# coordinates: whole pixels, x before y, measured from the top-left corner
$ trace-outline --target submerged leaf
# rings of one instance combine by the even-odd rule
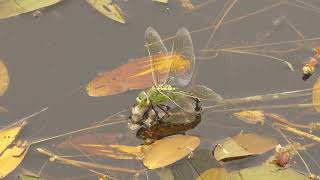
[[[219,161],[225,161],[242,158],[253,155],[261,154],[270,150],[274,148],[277,143],[278,142],[274,139],[269,137],[260,136],[256,134],[250,133],[245,133],[247,134],[242,134],[235,136],[231,138],[230,137],[225,139],[222,144],[219,144],[215,147],[214,152],[214,157]]]
[[[25,157],[25,156],[27,153],[29,147],[25,145],[28,143],[26,141],[24,142],[18,142],[17,145],[14,146],[5,150],[1,155],[0,158],[0,165],[1,163],[0,170],[0,177],[1,179],[5,177],[18,167]]]
[[[87,0],[88,3],[98,11],[102,14],[108,17],[113,20],[124,24],[125,22],[125,18],[124,14],[121,9],[118,5],[112,2],[112,0]]]
[[[55,4],[61,1],[62,0],[1,0],[0,3],[0,19],[3,19],[18,15],[20,14],[29,12],[45,7]]]
[[[189,10],[191,10],[195,8],[192,3],[191,0],[180,0],[181,6],[186,9]]]
[[[315,83],[313,87],[312,98],[312,102],[314,105],[315,110],[318,112],[320,112],[320,78],[318,78]]]
[[[196,179],[198,180],[231,180],[230,177],[230,176],[227,171],[223,168],[213,168],[209,169],[202,174]]]
[[[154,169],[167,166],[168,165],[172,164],[181,159],[182,159],[188,155],[198,147],[200,143],[200,139],[199,138],[194,136],[178,135],[173,135],[175,136],[170,136],[163,139],[159,140],[152,144],[148,150],[145,153],[143,164],[149,169]]]
[[[149,57],[143,57],[143,58],[132,60],[129,63],[122,65],[111,71],[103,73],[98,76],[87,85],[86,89],[89,96],[97,97],[113,95],[117,94],[122,93],[129,90],[142,89],[150,87],[154,85],[154,82],[152,76],[152,71],[151,62]],[[164,55],[159,55],[157,62],[161,62],[157,66],[159,69],[161,76],[163,76],[170,70],[171,59]],[[174,55],[171,57],[175,59],[174,67],[171,67],[182,73],[186,71],[190,65],[188,61],[180,56]]]
[[[234,180],[308,180],[309,178],[297,172],[290,168],[282,169],[278,169],[274,166],[266,165],[262,165],[260,166],[243,169],[238,171],[230,172],[231,179]]]
[[[6,66],[2,60],[0,60],[0,96],[3,96],[6,91],[7,91],[9,84],[9,74]]]
[[[261,123],[262,126],[264,124],[265,116],[263,112],[261,111],[253,111],[247,110],[249,111],[243,111],[234,113],[233,115],[239,119],[245,122],[250,124],[254,124]]]
[[[0,142],[1,140],[0,147],[0,153],[2,153],[16,138],[19,134],[22,129],[27,125],[27,122],[25,121],[21,122],[23,123],[18,123],[17,125],[9,127],[10,128],[5,128],[0,130]]]

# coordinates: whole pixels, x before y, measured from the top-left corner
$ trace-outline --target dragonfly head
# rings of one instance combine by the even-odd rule
[[[150,103],[149,98],[146,92],[144,91],[142,91],[138,96],[136,99],[137,103],[137,104],[142,105],[148,105]]]

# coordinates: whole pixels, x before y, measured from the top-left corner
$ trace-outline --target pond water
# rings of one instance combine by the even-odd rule
[[[237,53],[221,52],[214,58],[202,58],[216,55],[201,52],[202,48],[214,49],[308,39],[319,37],[320,2],[316,0],[293,1],[267,0],[239,0],[227,15],[206,48],[206,45],[212,30],[192,32],[218,23],[227,0],[217,0],[193,11],[188,11],[182,8],[178,0],[169,0],[169,4],[164,5],[147,0],[133,1],[115,1],[128,16],[126,25],[111,20],[100,14],[83,0],[64,0],[59,4],[43,9],[41,15],[36,18],[29,13],[6,19],[0,21],[0,56],[8,67],[11,81],[8,91],[0,99],[0,103],[10,111],[1,115],[0,125],[5,126],[45,107],[50,107],[47,111],[35,117],[23,131],[20,137],[35,140],[62,134],[87,127],[133,105],[139,90],[131,91],[116,95],[103,97],[90,97],[86,94],[85,85],[99,73],[116,68],[132,59],[146,56],[147,52],[144,46],[144,30],[150,26],[155,28],[163,38],[174,35],[180,27],[186,27],[191,33],[196,56],[196,72],[191,84],[203,84],[215,91],[225,98],[234,98],[311,88],[318,77],[316,72],[307,82],[301,79],[301,68],[304,60],[313,55],[310,47],[317,47],[320,43],[316,41],[305,41],[306,46],[298,51],[276,54],[280,58],[285,59],[294,65],[295,71],[291,71],[284,63],[266,57]],[[229,113],[216,113],[204,114],[201,124],[186,134],[199,136],[202,142],[199,148],[207,152],[212,150],[213,146],[218,140],[243,132],[252,132],[277,138],[283,144],[287,144],[279,133],[266,124],[264,126],[248,124],[238,120]],[[80,179],[98,179],[86,170],[48,161],[46,157],[34,151],[38,147],[46,148],[58,154],[60,150],[54,147],[66,138],[59,138],[32,146],[21,167],[37,172],[46,161],[47,163],[42,173],[52,177],[68,179],[84,176]],[[127,125],[124,123],[92,131],[109,133],[110,137],[100,141],[104,143],[138,145],[143,142],[136,138],[134,132],[128,130]],[[266,110],[266,111],[280,114],[296,123],[306,124],[312,121],[318,121],[319,117],[312,109],[294,109]],[[94,162],[129,168],[143,168],[141,161],[130,161],[101,158],[92,158]],[[315,162],[320,162],[319,147],[315,146],[307,150],[312,157],[302,153],[311,171],[317,173],[320,169]],[[310,103],[310,96],[293,101],[268,101],[265,105],[297,103]],[[119,179],[128,179],[133,178],[132,174],[103,171]],[[292,48],[293,43],[259,48],[259,50],[282,49]],[[134,178],[143,179],[160,179],[155,172],[149,171],[148,176],[144,173]],[[292,166],[306,173],[304,166],[300,159],[295,157]],[[267,10],[242,19],[234,19],[270,6],[274,6]],[[291,138],[302,143],[313,142],[284,131]],[[172,166],[181,171],[186,168],[180,164],[189,164],[185,159]],[[234,107],[243,108],[258,105],[247,103]],[[275,26],[274,21],[282,17],[287,19]],[[20,171],[10,174],[9,179],[14,179]],[[166,46],[170,49],[172,41],[165,41]],[[197,5],[206,1],[202,0],[192,2]],[[68,154],[81,154],[78,150]],[[121,139],[112,140],[113,135]],[[242,167],[244,163],[237,163],[237,166]],[[183,179],[182,175],[175,179]],[[84,156],[83,160],[89,160]],[[313,7],[307,6],[312,3]]]

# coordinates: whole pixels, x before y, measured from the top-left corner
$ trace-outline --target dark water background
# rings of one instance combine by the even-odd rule
[[[10,113],[2,113],[0,125],[5,126],[25,116],[48,106],[49,110],[36,117],[32,122],[23,132],[22,137],[37,139],[55,135],[86,127],[132,105],[139,91],[133,91],[114,96],[94,98],[86,95],[83,86],[100,72],[113,69],[131,59],[145,56],[146,52],[143,46],[144,42],[144,31],[149,25],[157,29],[162,37],[166,37],[174,35],[179,27],[187,27],[190,31],[206,27],[212,23],[223,7],[226,0],[219,0],[193,12],[188,12],[182,8],[177,0],[170,0],[169,5],[161,5],[148,0],[142,0],[116,1],[129,17],[127,24],[123,25],[112,21],[97,12],[83,0],[64,0],[63,2],[43,10],[40,18],[34,18],[30,13],[0,21],[0,56],[5,62],[8,67],[11,78],[11,83],[8,91],[0,100],[1,104],[9,109]],[[301,71],[291,72],[284,64],[263,57],[237,54],[223,53],[216,58],[205,60],[196,59],[197,69],[193,84],[203,84],[213,89],[225,98],[231,98],[309,88],[312,86],[318,75],[312,76],[308,82],[301,81]],[[304,9],[288,4],[283,4],[263,13],[221,27],[216,34],[210,46],[229,47],[255,43],[259,35],[274,29],[272,35],[259,43],[265,43],[295,40],[300,38],[285,22],[276,28],[272,25],[272,21],[284,15],[306,38],[314,38],[319,36],[320,1],[305,1],[319,8],[314,10]],[[238,121],[229,114],[215,113],[206,116],[198,127],[187,134],[199,135],[204,141],[203,148],[211,149],[215,141],[238,133],[242,130],[274,136],[281,139],[280,135],[267,126],[248,125]],[[239,0],[224,21],[238,17],[278,2],[278,0]],[[22,165],[23,168],[38,170],[47,159],[33,151],[35,147],[45,147],[49,149],[56,143],[60,142],[64,139],[58,139],[33,146]],[[63,177],[77,176],[82,173],[91,175],[85,171],[55,163],[49,163],[43,172],[52,176]],[[134,138],[134,133],[128,132],[126,124],[103,129],[106,132],[126,134],[131,139],[126,139],[125,143],[129,145],[137,145],[142,142]],[[203,48],[211,31],[204,31],[191,34],[196,54]],[[311,49],[299,51],[281,57],[297,65],[312,55]],[[141,163],[131,163],[100,159],[99,162],[107,163],[113,165],[126,165],[134,167],[142,167]],[[312,148],[309,152],[318,163],[320,161],[319,148]],[[304,111],[300,109],[295,111],[273,111],[292,118],[291,112]],[[312,171],[319,172],[319,168],[307,158]],[[304,171],[301,161],[297,160],[295,165]],[[130,177],[113,173],[117,177],[126,179]],[[158,178],[150,173],[151,180]],[[295,119],[305,124],[307,120]],[[139,179],[146,179],[145,175],[140,175]],[[171,45],[169,41],[167,45],[169,50]],[[95,176],[86,179],[97,179]],[[312,120],[318,120],[316,115]],[[288,2],[298,3],[292,0]]]

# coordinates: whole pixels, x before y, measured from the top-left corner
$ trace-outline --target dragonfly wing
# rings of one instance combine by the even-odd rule
[[[158,33],[154,28],[150,27],[148,27],[145,31],[145,41],[151,62],[152,74],[155,85],[159,84],[163,84],[166,82],[168,75],[168,70],[163,70],[165,69],[160,66],[165,66],[164,62],[162,61],[167,60],[169,61],[165,63],[170,63],[172,63],[167,55],[168,53],[166,48]],[[169,69],[170,65],[170,64],[166,66],[168,66],[169,67],[166,69]]]
[[[195,111],[195,103],[193,99],[189,98],[182,93],[177,92],[173,91],[166,91],[165,93],[169,98],[177,107],[186,112],[190,113],[194,113]]]
[[[171,57],[172,61],[169,72],[169,76],[167,82],[167,84],[173,85],[179,87],[183,87],[187,86],[190,82],[192,78],[194,72],[195,66],[195,55],[194,55],[192,39],[191,39],[189,31],[185,28],[180,28],[177,33],[174,41],[173,44]]]
[[[198,98],[203,100],[214,101],[218,102],[223,100],[222,96],[217,93],[211,89],[205,86],[201,85],[195,85],[190,87],[186,90],[186,91]]]

